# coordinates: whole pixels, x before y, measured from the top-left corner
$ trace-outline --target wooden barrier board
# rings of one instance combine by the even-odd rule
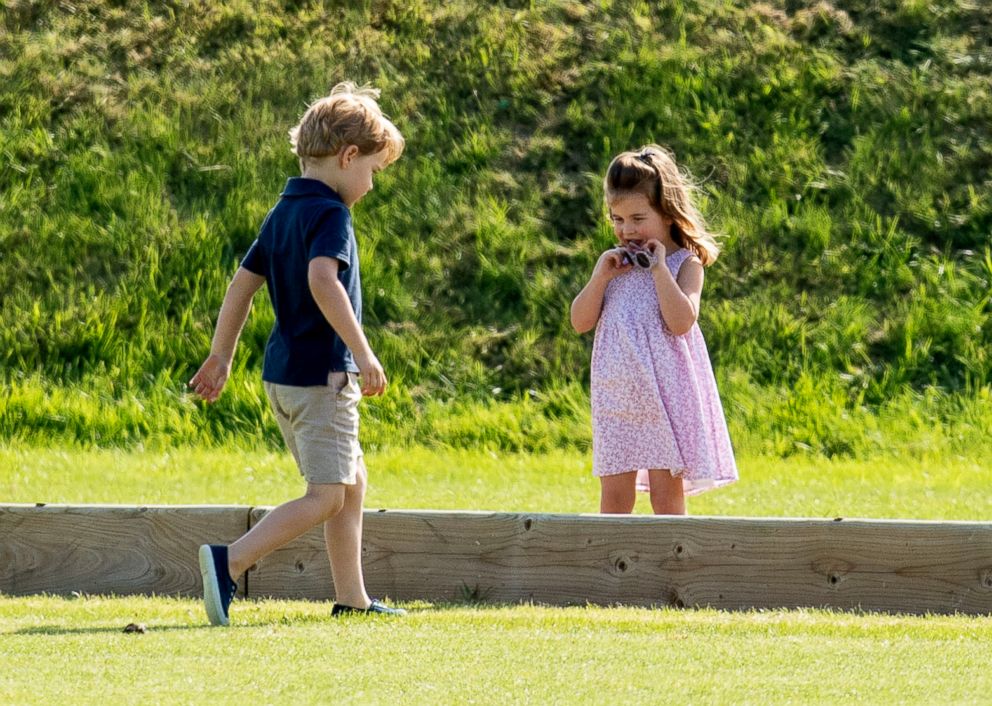
[[[522,602],[527,601],[559,605],[592,604],[703,606],[726,609],[818,607],[913,613],[992,613],[992,523],[624,516],[405,511],[366,511],[362,560],[369,593],[401,600]],[[250,575],[250,595],[328,599],[334,596],[321,531],[315,530],[263,560]],[[265,513],[257,507],[251,515],[254,523]]]
[[[364,516],[363,564],[369,593],[398,600],[463,601],[514,603],[705,606],[726,609],[819,607],[904,613],[992,614],[992,523],[576,515],[370,510]],[[265,508],[230,507],[0,506],[0,592],[11,594],[80,592],[130,594],[200,595],[196,548],[202,542],[231,542],[265,514]],[[247,597],[269,597],[333,599],[333,588],[321,530],[317,528],[265,558],[248,573]]]
[[[192,596],[203,595],[197,556],[198,545],[206,543],[230,543],[246,531],[250,507],[214,506],[167,506],[132,507],[128,506],[0,505],[0,592],[15,595],[38,593],[150,594]]]

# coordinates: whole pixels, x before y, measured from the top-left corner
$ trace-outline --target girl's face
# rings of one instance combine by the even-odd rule
[[[669,235],[671,220],[666,218],[652,208],[647,197],[641,194],[629,194],[615,199],[609,203],[609,215],[616,235],[622,246],[634,244],[643,246],[650,239],[662,241]]]

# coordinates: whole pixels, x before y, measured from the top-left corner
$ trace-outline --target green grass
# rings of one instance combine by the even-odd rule
[[[207,628],[199,602],[162,598],[0,598],[0,635],[5,667],[0,673],[0,697],[6,703],[231,703],[464,704],[602,703],[613,700],[634,703],[792,704],[799,703],[929,704],[986,704],[992,680],[987,664],[992,618],[847,615],[816,611],[776,611],[730,614],[706,610],[513,607],[486,608],[416,604],[407,619],[331,621],[326,604],[272,601],[235,604],[231,629]],[[123,634],[124,625],[143,622],[149,630],[143,634]]]
[[[200,5],[98,0],[70,12],[57,3],[6,2],[0,16],[0,390],[0,440],[101,446],[225,444],[245,433],[276,441],[256,379],[273,311],[262,296],[248,323],[227,400],[201,419],[184,400],[182,386],[205,355],[225,285],[285,180],[298,171],[285,135],[307,104],[343,78],[382,87],[384,106],[407,137],[407,152],[356,209],[368,333],[393,382],[392,396],[369,415],[370,449],[418,443],[523,450],[581,448],[585,393],[591,340],[569,330],[567,307],[611,237],[601,211],[600,177],[615,152],[652,141],[670,146],[700,184],[697,200],[725,241],[725,253],[708,272],[700,319],[728,406],[757,437],[748,452],[860,457],[873,445],[915,443],[892,406],[925,432],[956,437],[960,421],[975,428],[964,446],[988,437],[992,338],[992,205],[987,197],[992,140],[988,12],[975,0],[838,0],[814,3],[742,0],[553,2],[360,2],[328,12],[320,3],[228,0]]]
[[[740,483],[690,499],[689,512],[697,515],[894,518],[945,520],[987,520],[992,514],[992,466],[986,458],[952,456],[878,458],[871,461],[760,457],[740,458]],[[301,493],[304,486],[289,454],[262,450],[180,449],[140,452],[7,448],[0,449],[0,497],[5,502],[34,503],[195,504],[276,505]],[[503,454],[466,450],[441,451],[415,448],[368,454],[370,480],[367,508],[564,512],[598,512],[599,487],[587,455],[562,450],[541,454]],[[637,512],[651,512],[647,497],[640,497]]]
[[[307,104],[341,79],[374,82],[407,140],[407,152],[356,210],[369,337],[393,381],[388,395],[362,410],[371,475],[368,507],[589,512],[597,508],[598,488],[589,471],[588,338],[570,332],[566,308],[610,238],[602,214],[599,178],[613,153],[650,141],[669,145],[700,183],[699,204],[724,237],[725,253],[707,275],[701,317],[741,466],[741,483],[690,501],[693,514],[986,520],[991,515],[992,363],[992,208],[987,195],[992,144],[988,11],[974,0],[570,2],[361,2],[329,13],[320,3],[228,0],[200,5],[97,0],[68,9],[57,3],[5,2],[0,13],[0,454],[0,499],[6,502],[276,504],[302,488],[267,410],[258,376],[272,308],[259,297],[222,402],[208,410],[193,404],[183,387],[204,355],[225,285],[286,177],[297,172],[285,135]],[[804,612],[727,615],[705,611],[437,607],[398,623],[332,623],[320,605],[270,602],[239,606],[233,631],[206,630],[196,603],[163,599],[0,599],[0,701],[5,703],[188,702],[523,703],[623,700],[734,703],[975,703],[987,701],[989,619],[883,617]],[[118,633],[132,619],[150,624],[146,636]]]

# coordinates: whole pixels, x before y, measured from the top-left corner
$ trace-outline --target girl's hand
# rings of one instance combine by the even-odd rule
[[[658,259],[658,262],[663,261],[666,255],[666,248],[658,239],[649,239],[642,246]]]
[[[629,271],[634,266],[625,260],[624,251],[620,248],[612,248],[602,253],[594,269],[593,278],[600,278],[608,282],[619,275]]]
[[[193,391],[207,402],[211,403],[217,400],[225,384],[229,374],[230,366],[228,362],[223,360],[218,355],[210,355],[204,362],[188,384]]]
[[[643,247],[651,253],[655,258],[655,262],[650,269],[655,273],[663,271],[670,274],[669,270],[663,266],[666,256],[666,248],[658,239],[651,239],[646,241]]]

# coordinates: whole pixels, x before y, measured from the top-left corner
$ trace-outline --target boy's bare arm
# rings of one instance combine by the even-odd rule
[[[239,337],[251,308],[253,296],[265,282],[265,278],[240,267],[229,285],[221,308],[212,342],[210,354],[190,381],[189,386],[199,395],[209,402],[216,401],[227,379]]]
[[[382,366],[374,354],[356,317],[346,291],[337,276],[339,264],[337,259],[329,257],[317,257],[309,262],[308,277],[311,293],[324,316],[340,338],[351,351],[360,370],[363,395],[379,395],[385,390],[386,378]]]

